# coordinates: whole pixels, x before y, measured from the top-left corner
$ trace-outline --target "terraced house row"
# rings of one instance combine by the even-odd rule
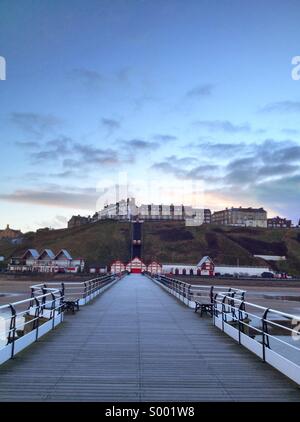
[[[76,216],[72,216],[68,223],[68,227],[70,228],[106,219],[129,221],[136,220],[181,220],[185,222],[186,226],[200,226],[204,224],[211,224],[231,226],[244,227],[279,228],[287,228],[292,227],[292,221],[278,216],[273,218],[268,218],[267,211],[263,208],[241,207],[233,207],[218,211],[213,212],[207,208],[196,208],[188,205],[160,204],[143,204],[139,206],[136,203],[135,198],[128,198],[127,200],[123,199],[115,203],[111,204],[105,205],[103,209],[95,213],[92,217]]]
[[[35,249],[29,249],[20,257],[15,257],[11,258],[8,268],[9,271],[18,272],[51,272],[55,273],[60,272],[64,272],[75,273],[83,271],[85,263],[82,258],[73,258],[66,249],[62,249],[55,255],[51,249],[45,249],[40,253]]]

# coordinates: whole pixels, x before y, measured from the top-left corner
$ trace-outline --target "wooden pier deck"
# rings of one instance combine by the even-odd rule
[[[0,367],[0,401],[273,401],[300,401],[300,388],[249,352],[213,326],[210,319],[200,317],[143,275],[129,275],[119,282],[76,314],[67,316],[63,324],[8,362]]]

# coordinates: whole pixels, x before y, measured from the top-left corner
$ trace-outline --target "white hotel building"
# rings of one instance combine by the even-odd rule
[[[120,201],[116,203],[105,206],[102,210],[97,213],[98,217],[98,220],[105,219],[130,220],[137,218],[141,220],[183,220],[187,226],[199,226],[205,223],[210,223],[210,210],[200,209],[182,205],[164,205],[150,204],[146,205],[144,204],[137,206],[134,198],[128,198],[130,199]]]

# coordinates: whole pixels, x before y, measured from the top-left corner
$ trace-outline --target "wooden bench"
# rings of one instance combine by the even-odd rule
[[[74,315],[75,311],[79,311],[79,298],[75,298],[77,299],[69,299],[64,301],[64,311],[71,311]]]
[[[206,313],[208,315],[213,316],[213,305],[215,305],[211,302],[203,302],[195,301],[195,312],[197,312],[200,308],[200,315],[202,318],[203,314],[204,313]]]

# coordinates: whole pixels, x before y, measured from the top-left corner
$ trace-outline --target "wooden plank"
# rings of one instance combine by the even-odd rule
[[[212,326],[211,319],[200,317],[148,279],[140,275],[129,275],[74,315],[68,315],[65,322],[15,358],[0,367],[0,401],[210,401],[214,400],[223,401],[300,401],[300,391],[292,382],[237,344],[230,338]]]

